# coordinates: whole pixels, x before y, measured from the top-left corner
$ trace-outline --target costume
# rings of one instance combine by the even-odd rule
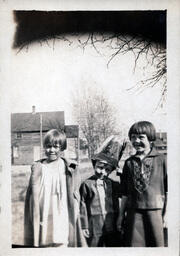
[[[76,166],[68,163],[65,159],[61,158],[56,162],[61,166],[54,169],[48,170],[48,165],[43,164],[45,159],[39,161],[33,164],[31,170],[32,170],[29,185],[27,191],[25,203],[24,239],[26,246],[33,246],[37,247],[47,245],[51,243],[63,244],[67,243],[69,247],[83,246],[84,238],[81,232],[79,216],[79,200],[80,202],[79,190],[80,178]],[[58,220],[58,225],[60,219],[60,225],[62,225],[62,229],[60,231],[56,226]],[[61,192],[66,190],[66,193]]]
[[[81,200],[80,204],[81,222],[82,229],[89,229],[90,236],[87,240],[89,247],[104,247],[102,246],[113,247],[118,246],[118,235],[116,229],[116,222],[118,214],[119,208],[119,203],[118,199],[120,195],[119,183],[111,180],[107,176],[102,180],[97,179],[96,175],[93,175],[82,183],[80,188]]]
[[[167,191],[167,175],[166,160],[164,155],[161,155],[153,148],[149,154],[142,160],[136,155],[132,156],[128,159],[125,162],[123,170],[121,183],[122,195],[127,196],[127,212],[126,223],[125,238],[127,246],[164,246],[163,229],[162,215],[165,204],[166,195]]]

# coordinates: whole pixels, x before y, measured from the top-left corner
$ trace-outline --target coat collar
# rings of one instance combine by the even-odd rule
[[[65,159],[67,158],[62,157],[60,158],[64,161],[66,169],[66,174],[68,174],[72,175],[73,171],[76,169],[77,165],[78,165],[76,161],[70,160]],[[36,162],[42,163],[47,159],[45,158],[41,159]]]
[[[145,158],[150,157],[155,157],[159,155],[160,155],[157,150],[153,147],[149,153],[149,154],[145,156]],[[131,157],[137,158],[137,155],[136,154]]]
[[[65,159],[67,158],[62,157],[60,158],[64,161],[66,168],[66,173],[72,175],[73,171],[77,168],[77,164],[78,165],[76,161],[70,160]]]
[[[154,157],[160,155],[157,150],[153,147],[149,154],[146,156]]]
[[[98,179],[96,175],[92,175],[89,179],[94,180],[96,182]],[[103,180],[106,184],[107,183],[110,181],[110,178],[105,176]]]

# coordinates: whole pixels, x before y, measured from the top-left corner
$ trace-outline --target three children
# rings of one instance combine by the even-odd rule
[[[164,155],[160,155],[154,148],[153,143],[156,139],[156,132],[152,123],[145,121],[134,123],[129,131],[129,138],[136,151],[136,153],[125,161],[120,184],[114,181],[108,177],[111,172],[115,170],[122,155],[122,151],[118,154],[119,158],[113,156],[109,151],[109,147],[115,147],[110,144],[98,154],[92,159],[95,174],[84,181],[81,185],[76,166],[68,164],[64,158],[60,157],[60,153],[66,148],[66,139],[65,134],[56,130],[52,130],[47,133],[44,139],[44,147],[47,158],[36,162],[32,167],[32,172],[26,198],[25,211],[25,244],[35,246],[85,246],[85,239],[89,247],[111,247],[122,246],[120,241],[118,232],[122,232],[123,224],[125,220],[124,238],[126,245],[130,247],[139,246],[143,247],[152,246],[164,246],[163,228],[163,224],[166,214],[167,192],[167,179],[166,160]],[[119,208],[120,197],[121,203]]]

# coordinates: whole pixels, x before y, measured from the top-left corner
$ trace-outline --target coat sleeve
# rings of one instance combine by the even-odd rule
[[[66,167],[68,171],[69,171],[72,176],[72,186],[74,198],[78,201],[78,205],[80,202],[79,187],[80,187],[81,181],[81,177],[77,163],[74,160],[73,162],[68,160],[67,159],[63,157],[62,160],[63,158]]]
[[[89,228],[88,221],[87,203],[88,195],[88,188],[86,184],[87,183],[82,183],[82,185],[80,187],[80,198],[81,196],[80,205],[80,213],[81,225],[82,229],[87,229]]]
[[[32,187],[31,176],[29,182],[29,184],[26,193],[25,200],[24,217],[24,245],[29,246],[33,246],[33,225],[32,221],[31,206],[32,191]]]
[[[39,198],[40,181],[41,171],[41,164],[39,163],[35,164],[34,164],[31,169],[32,171],[32,210],[33,226],[34,246],[37,247],[39,246],[39,241],[40,223],[40,215]]]
[[[39,190],[41,171],[41,165],[39,162],[34,164],[31,167],[31,173],[30,180],[26,195],[25,206],[25,217],[24,226],[25,224],[24,230],[25,234],[24,235],[25,245],[30,245],[35,247],[39,246],[39,228],[40,220],[39,199]]]
[[[126,160],[123,168],[123,171],[121,177],[120,188],[122,197],[123,196],[127,196],[128,192],[127,190],[128,186],[128,174],[129,170],[128,163]]]
[[[74,194],[75,198],[79,201],[77,202],[80,203],[80,195],[79,190],[81,183],[81,177],[79,171],[80,170],[76,167],[74,171]]]
[[[164,188],[166,194],[168,191],[168,181],[167,166],[167,157],[164,157],[163,165],[164,177]]]
[[[167,158],[168,157],[164,156],[163,161],[163,166],[164,182],[164,191],[165,197],[164,204],[162,212],[163,219],[166,214],[167,203],[168,197],[168,181],[167,166]]]
[[[82,232],[80,216],[80,194],[79,189],[81,182],[81,177],[79,171],[79,170],[76,165],[72,166],[73,165],[68,166],[66,165],[71,174],[68,179],[69,183],[67,183],[69,187],[68,186],[68,190],[70,193],[68,193],[70,202],[72,208],[68,209],[70,210],[69,215],[71,220],[69,242],[69,247],[87,247],[86,239],[85,238]],[[70,197],[71,192],[72,190],[72,199],[71,196]],[[65,163],[67,163],[66,160]]]

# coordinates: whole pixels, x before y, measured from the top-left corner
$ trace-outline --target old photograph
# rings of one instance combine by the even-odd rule
[[[9,62],[8,89],[3,86],[2,95],[8,94],[8,104],[9,124],[8,141],[9,145],[8,158],[10,169],[8,184],[11,190],[9,212],[11,217],[9,245],[12,254],[24,252],[35,249],[47,253],[48,249],[57,253],[62,250],[67,253],[72,248],[83,249],[86,254],[90,253],[89,249],[108,250],[115,256],[120,252],[127,253],[132,247],[135,253],[139,249],[156,251],[165,255],[171,248],[172,233],[175,237],[174,241],[178,241],[178,234],[173,233],[171,222],[174,214],[168,205],[171,205],[172,181],[171,176],[172,166],[169,160],[171,156],[171,137],[168,95],[169,91],[168,74],[172,69],[167,61],[168,51],[168,8],[103,10],[90,10],[14,8],[7,14],[11,26],[10,50],[8,54]],[[179,228],[178,220],[175,228]]]

